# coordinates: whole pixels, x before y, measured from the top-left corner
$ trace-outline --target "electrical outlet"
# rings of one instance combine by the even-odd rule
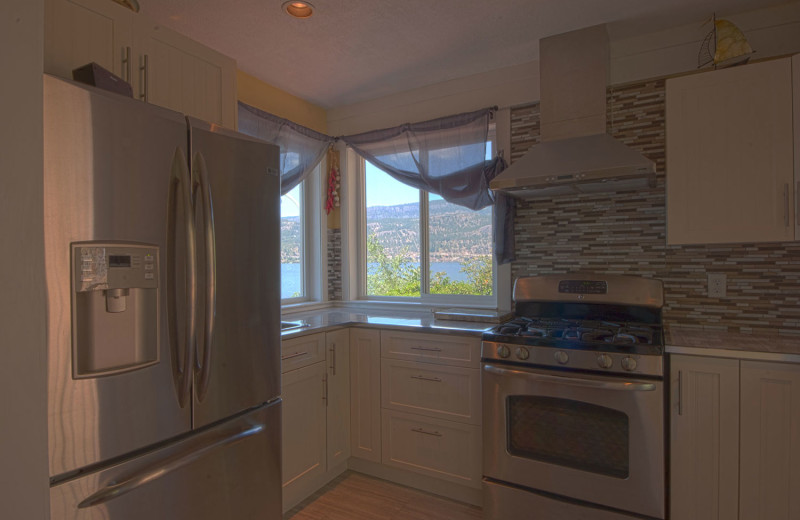
[[[722,298],[726,297],[726,290],[727,282],[725,273],[707,273],[708,288],[707,293],[708,297]]]

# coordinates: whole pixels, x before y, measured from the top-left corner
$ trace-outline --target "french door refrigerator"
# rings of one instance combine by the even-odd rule
[[[279,148],[163,108],[45,75],[44,80],[44,149],[45,245],[48,300],[48,410],[52,519],[133,520],[277,519],[281,518],[279,319]]]

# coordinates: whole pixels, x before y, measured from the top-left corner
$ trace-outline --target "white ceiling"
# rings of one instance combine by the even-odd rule
[[[720,17],[785,2],[770,0],[345,0],[311,0],[316,9],[314,16],[305,20],[293,19],[281,11],[282,0],[139,0],[142,13],[162,24],[236,59],[241,70],[287,92],[327,109],[339,107],[457,78],[532,61],[538,58],[538,40],[543,37],[606,22],[613,40],[691,23],[701,23],[715,10]]]

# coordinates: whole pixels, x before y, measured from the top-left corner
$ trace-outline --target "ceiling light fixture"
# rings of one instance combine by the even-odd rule
[[[302,19],[311,17],[314,11],[313,5],[308,2],[290,0],[283,3],[282,6],[283,10],[288,14],[293,17]]]

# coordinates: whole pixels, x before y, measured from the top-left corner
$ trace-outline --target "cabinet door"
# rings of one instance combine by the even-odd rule
[[[133,12],[108,0],[45,0],[45,13],[44,72],[72,80],[72,69],[94,62],[130,82],[133,71],[131,61],[123,62],[131,50]]]
[[[297,503],[298,498],[309,494],[315,490],[310,488],[326,471],[325,461],[326,455],[326,414],[324,392],[326,366],[324,361],[316,364],[285,373],[282,377],[283,418],[282,423],[282,477],[284,505]]]
[[[349,328],[326,333],[327,355],[327,382],[328,386],[327,401],[327,466],[331,469],[345,462],[350,455],[350,385]]]
[[[787,520],[800,518],[800,414],[800,365],[780,363],[741,361],[741,443],[740,462],[741,474],[740,497],[740,518],[750,520]]]
[[[787,58],[667,80],[666,108],[667,126],[667,236],[669,244],[764,242],[794,240],[793,207],[793,176],[792,83],[791,60]]]
[[[739,458],[739,360],[672,355],[671,360],[671,470],[670,479],[671,501],[671,519],[676,520],[729,520],[738,518]]]
[[[793,87],[794,151],[794,177],[795,185],[793,206],[795,222],[795,240],[800,240],[800,54],[797,54],[792,57],[792,73],[793,77],[792,82]]]
[[[137,57],[141,69],[135,94],[149,102],[181,112],[235,130],[236,95],[235,90],[235,61],[188,38],[144,18],[138,18],[135,26]]]
[[[380,332],[376,330],[353,328],[350,332],[350,379],[351,456],[381,463],[381,442],[380,395],[381,391],[380,374]]]

